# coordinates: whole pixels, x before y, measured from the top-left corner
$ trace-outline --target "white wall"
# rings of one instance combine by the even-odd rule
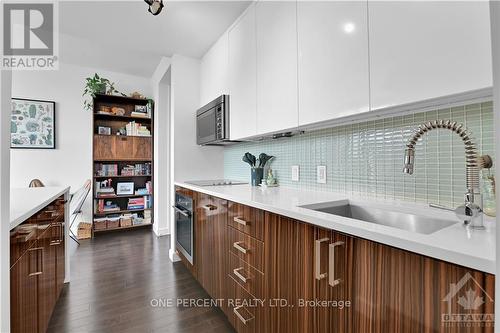
[[[56,150],[11,149],[11,187],[27,187],[31,179],[38,178],[48,186],[52,185],[56,186],[69,185],[72,192],[82,186],[84,181],[92,178],[92,118],[91,111],[84,110],[82,93],[84,88],[85,78],[92,75],[96,72],[114,82],[117,89],[127,94],[134,91],[138,91],[147,96],[151,96],[150,78],[146,78],[92,68],[75,66],[61,63],[59,71],[17,71],[12,74],[12,97],[29,98],[44,100],[51,100],[56,102]],[[84,217],[85,221],[91,221],[91,198],[88,198],[84,207]]]
[[[10,156],[10,112],[6,111],[10,109],[11,87],[11,71],[0,71],[0,169],[0,263],[0,332],[9,332],[10,328],[10,285],[9,281],[10,273],[10,245],[10,224],[7,222],[10,221],[10,191],[9,178],[10,166],[9,162]],[[0,34],[3,32],[0,26]],[[3,13],[0,8],[0,15]]]
[[[199,107],[199,95],[200,61],[196,59],[177,55],[172,56],[171,75],[171,88],[173,120],[174,150],[174,180],[179,181],[201,179],[214,179],[223,177],[223,148],[219,147],[201,147],[196,144],[196,123],[195,119],[196,111]]]
[[[172,140],[171,135],[172,119],[171,121],[170,84],[171,79],[170,72],[170,58],[163,57],[152,77],[151,82],[155,104],[155,110],[154,129],[155,133],[154,142],[154,191],[155,199],[154,212],[155,222],[152,228],[158,237],[169,233],[170,217],[170,207],[172,187],[171,184],[172,178],[171,155],[171,144]]]

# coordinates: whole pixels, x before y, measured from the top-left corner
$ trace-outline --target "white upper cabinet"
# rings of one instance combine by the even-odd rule
[[[255,6],[251,5],[236,24],[229,31],[229,82],[230,104],[230,140],[237,140],[247,138],[255,135],[257,122],[256,113],[256,47]]]
[[[370,78],[371,82],[371,108],[375,109],[433,98],[492,86],[491,46],[490,33],[489,5],[487,1],[448,2],[422,1],[381,2],[369,1]]]
[[[367,12],[367,3],[358,1],[326,1],[322,2],[310,1],[299,1],[297,9],[298,29],[299,125],[304,125],[369,111],[369,72]]]
[[[202,58],[200,68],[200,106],[204,105],[223,94],[228,94],[229,90],[228,85],[228,34],[226,31]]]
[[[297,57],[296,2],[288,1],[261,1],[256,3],[257,59],[257,134],[264,134],[298,127],[297,78]]]

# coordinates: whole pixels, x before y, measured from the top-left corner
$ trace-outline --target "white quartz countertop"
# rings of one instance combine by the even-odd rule
[[[485,216],[486,230],[473,230],[464,227],[463,223],[458,220],[452,212],[431,208],[426,205],[376,199],[371,197],[360,197],[337,193],[305,190],[284,187],[264,188],[247,185],[217,186],[200,187],[182,182],[174,182],[179,186],[210,195],[285,216],[321,227],[330,229],[428,256],[493,274],[495,274],[495,219]],[[455,221],[456,223],[430,234],[422,234],[382,225],[316,211],[299,207],[305,205],[329,202],[347,200],[354,203],[427,217]]]
[[[11,230],[23,222],[57,198],[62,195],[70,189],[69,187],[40,187],[36,188],[12,188],[10,191],[10,228]]]

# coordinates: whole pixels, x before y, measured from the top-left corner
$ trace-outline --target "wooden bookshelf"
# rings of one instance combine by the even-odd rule
[[[94,183],[93,200],[93,219],[101,218],[111,215],[119,215],[129,213],[137,213],[139,217],[144,217],[145,210],[151,210],[151,223],[147,223],[129,226],[96,230],[92,228],[94,232],[125,230],[149,226],[154,223],[152,207],[148,208],[131,210],[127,209],[129,199],[147,196],[154,202],[154,194],[144,194],[116,195],[117,182],[134,182],[134,191],[140,188],[144,188],[148,182],[152,185],[154,175],[153,164],[153,145],[154,133],[153,119],[154,111],[152,107],[149,117],[132,116],[134,110],[136,105],[147,105],[149,100],[118,96],[98,95],[93,100],[94,107],[93,112],[93,167],[92,165]],[[146,127],[152,135],[116,135],[120,129],[125,127],[129,122],[134,122],[140,126]],[[115,196],[98,196],[95,190],[97,182],[101,182],[110,179],[115,192]],[[133,166],[141,164],[144,168],[139,170],[149,170],[150,174],[130,175],[119,175],[122,168],[129,165]],[[110,201],[121,209],[117,211],[101,212],[97,211],[99,200]],[[97,172],[102,165],[115,165],[119,174],[112,176],[106,176]],[[103,110],[111,111],[114,106],[125,110],[123,115],[99,113]],[[99,127],[106,127],[110,129],[112,135],[99,134]],[[141,134],[148,131],[137,131]]]

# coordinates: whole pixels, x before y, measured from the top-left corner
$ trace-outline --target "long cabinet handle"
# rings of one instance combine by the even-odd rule
[[[247,319],[246,319],[240,314],[238,310],[241,308],[243,308],[243,305],[242,305],[235,307],[233,310],[234,313],[243,324],[245,325],[250,321],[254,319],[254,317],[253,316]]]
[[[329,267],[328,278],[328,282],[330,286],[334,287],[340,283],[342,279],[335,279],[335,248],[338,246],[344,245],[344,242],[340,241],[329,244]]]
[[[245,244],[244,243],[243,241],[238,241],[240,242],[235,242],[233,243],[233,247],[237,249],[239,251],[244,254],[248,254],[247,253],[249,250],[241,246],[241,244]]]
[[[237,268],[233,269],[233,271],[234,275],[238,277],[243,283],[247,283],[247,281],[251,278],[248,278],[242,275],[240,272],[241,271],[245,268],[241,267],[239,268]]]
[[[39,265],[43,267],[43,247],[36,247],[38,248],[34,248],[28,249],[29,256],[31,253],[36,252],[36,271],[28,274],[29,277],[43,274],[43,268],[41,269],[39,269]],[[31,260],[29,260],[29,272],[31,272]],[[42,253],[41,254],[39,258],[38,253]],[[40,263],[41,261],[41,265]]]
[[[321,273],[321,244],[325,242],[329,241],[329,238],[321,238],[323,239],[315,240],[315,277],[317,280],[321,280],[327,277],[328,273]]]
[[[246,226],[250,223],[249,222],[245,220],[240,217],[235,217],[233,218],[234,222],[235,222],[244,226]]]
[[[210,205],[205,205],[201,207],[205,210],[208,211],[216,210],[217,208],[217,206],[212,205],[208,204]]]

